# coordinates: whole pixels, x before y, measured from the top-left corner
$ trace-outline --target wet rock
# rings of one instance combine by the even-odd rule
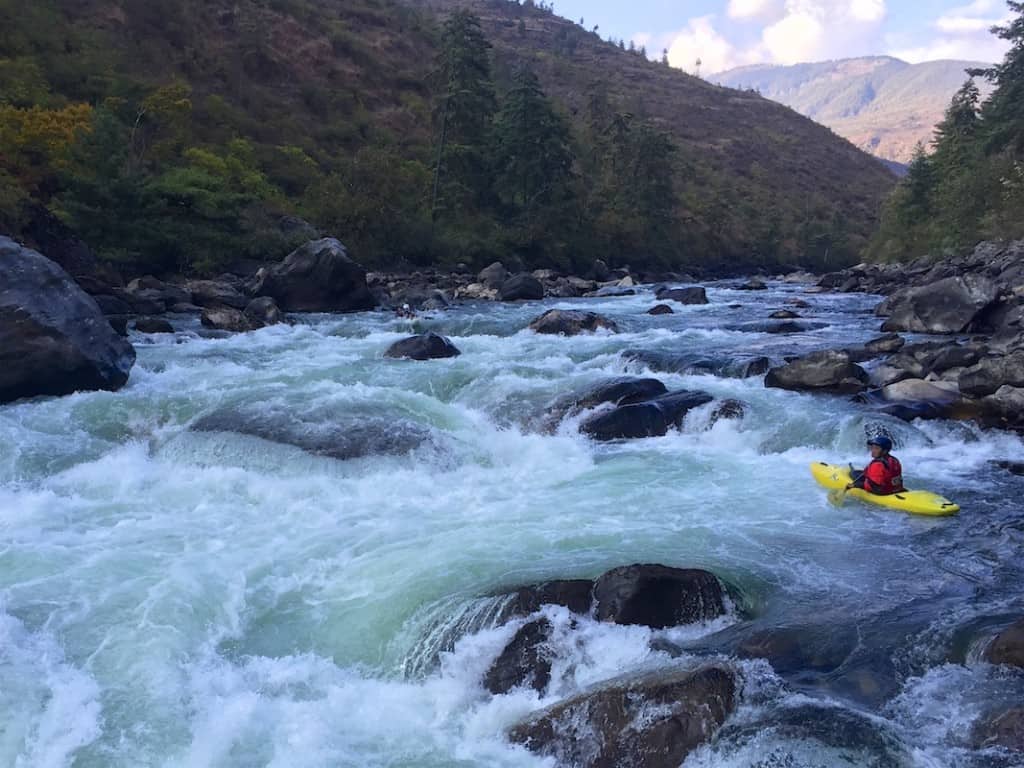
[[[479,272],[477,279],[478,283],[488,288],[497,290],[508,279],[509,275],[507,270],[501,262],[495,262]]]
[[[802,299],[796,298],[786,299],[786,303],[799,309],[806,309],[811,307],[810,303]]]
[[[597,579],[593,587],[597,619],[625,625],[642,625],[658,629],[711,620],[725,613],[724,592],[717,578],[710,572],[697,569],[681,569],[658,565],[632,565],[611,570]]]
[[[997,300],[999,293],[997,285],[987,278],[972,273],[961,276],[949,277],[927,285],[905,288],[891,295],[876,311],[889,316],[881,328],[886,331],[902,331],[926,333],[960,333],[965,331],[979,315]]]
[[[664,670],[644,675],[617,679],[548,708],[510,730],[510,740],[525,745],[532,751],[553,757],[558,764],[583,768],[622,768],[626,766],[642,766],[646,768],[677,768],[693,750],[710,740],[736,707],[737,687],[734,672],[724,665],[709,665],[695,669]]]
[[[624,360],[638,363],[654,371],[689,374],[711,374],[727,378],[745,378],[762,375],[768,371],[771,364],[769,358],[763,356],[726,358],[715,358],[693,353],[678,353],[654,350],[626,350],[622,354]]]
[[[112,295],[101,294],[93,296],[93,298],[100,310],[105,315],[112,315],[116,316],[132,314],[134,310],[133,306],[122,299]]]
[[[556,580],[518,588],[511,593],[496,618],[495,623],[502,624],[513,618],[520,618],[529,616],[545,605],[554,605],[567,608],[570,612],[582,615],[590,615],[592,604],[593,581],[586,579],[576,580]]]
[[[709,418],[709,428],[712,427],[721,420],[741,420],[744,416],[746,411],[747,405],[740,400],[729,398],[716,405]]]
[[[800,391],[821,391],[850,394],[862,391],[866,388],[869,377],[863,368],[851,361],[849,353],[832,350],[812,353],[781,366],[770,369],[765,379],[765,386]]]
[[[243,313],[250,326],[254,329],[266,327],[284,322],[285,317],[273,298],[264,296],[254,299],[246,305]]]
[[[820,322],[772,321],[760,322],[756,321],[741,324],[726,326],[727,330],[731,330],[752,333],[785,334],[806,333],[827,327],[827,323]]]
[[[761,279],[753,278],[735,288],[738,290],[755,291],[767,290],[767,286]]]
[[[592,273],[593,279],[599,282],[602,282],[608,280],[610,276],[610,271],[605,261],[598,259],[593,262]]]
[[[220,308],[204,309],[201,316],[201,324],[206,328],[237,333],[252,330],[249,321],[241,311],[237,309],[224,307]]]
[[[130,281],[124,289],[133,296],[140,296],[162,302],[167,307],[177,304],[193,303],[192,293],[183,287],[162,281],[151,275],[147,275]]]
[[[294,446],[314,455],[347,460],[373,455],[399,455],[408,453],[432,441],[432,434],[428,428],[406,420],[354,415],[344,415],[316,410],[298,410],[291,406],[252,406],[222,409],[197,420],[191,427],[192,431],[233,433],[259,438],[271,442]]]
[[[1024,476],[1024,462],[1018,462],[1002,460],[993,462],[995,465],[1017,476]]]
[[[1024,387],[1014,387],[1005,384],[993,394],[985,397],[978,401],[983,409],[982,420],[986,426],[1004,429],[1024,429]]]
[[[617,297],[632,296],[636,294],[635,289],[631,288],[620,287],[616,285],[604,286],[595,291],[586,294],[586,296],[600,298]]]
[[[120,389],[126,382],[135,360],[135,349],[119,335],[91,297],[82,290],[62,268],[36,251],[23,247],[9,238],[0,237],[0,403],[41,395],[63,395],[78,391]]]
[[[659,304],[654,307],[647,312],[647,314],[656,316],[663,315],[674,314],[674,310],[670,306],[666,304]]]
[[[614,379],[599,385],[574,400],[574,405],[578,411],[593,408],[604,403],[613,403],[617,405],[623,405],[645,401],[667,394],[667,388],[661,380],[650,378],[641,378],[624,377]]]
[[[545,618],[529,622],[519,629],[509,643],[487,671],[484,680],[484,688],[494,695],[507,693],[515,688],[528,687],[540,692],[545,690],[551,678],[551,661],[545,657],[545,646],[550,640],[552,629],[550,621]]]
[[[602,329],[617,333],[618,327],[615,322],[597,313],[577,310],[565,310],[553,309],[547,311],[530,322],[529,328],[538,334],[554,334],[571,336],[586,332],[592,332]]]
[[[212,309],[229,308],[241,310],[245,308],[249,301],[249,297],[243,294],[236,285],[221,280],[191,280],[186,283],[186,287],[191,296],[191,302],[199,306]]]
[[[962,372],[959,378],[959,389],[965,394],[977,397],[994,394],[1001,386],[1024,387],[1024,351],[1017,351],[1005,356],[986,358]]]
[[[798,319],[801,317],[798,313],[788,310],[777,310],[769,315],[769,319]]]
[[[127,325],[130,318],[125,315],[107,315],[106,318],[111,327],[120,337],[128,337],[128,329]]]
[[[1014,708],[989,717],[975,727],[973,735],[973,741],[978,748],[1000,747],[1011,751],[1024,752],[1024,708]]]
[[[529,273],[521,273],[506,279],[501,285],[499,292],[499,298],[503,301],[540,300],[544,298],[544,289],[542,284]]]
[[[868,351],[874,354],[890,354],[898,351],[905,345],[905,340],[897,334],[893,333],[888,333],[870,340],[865,343],[864,348]]]
[[[288,255],[283,262],[260,271],[255,287],[256,295],[273,297],[280,308],[286,312],[350,312],[373,309],[376,302],[366,282],[366,270],[349,257],[346,247],[333,237],[308,242]]]
[[[955,368],[964,368],[976,365],[987,350],[984,346],[962,345],[953,345],[937,352],[927,359],[926,366],[929,373],[940,373]]]
[[[662,301],[672,300],[685,305],[705,305],[709,303],[705,288],[698,286],[678,288],[663,288],[657,291],[656,296],[657,300]]]
[[[993,664],[1004,664],[1024,668],[1024,617],[998,634],[984,651],[984,659]]]
[[[856,646],[856,638],[847,634],[836,638],[832,627],[823,632],[809,628],[779,627],[759,630],[743,639],[736,647],[736,653],[741,658],[754,658],[767,660],[775,671],[781,674],[792,674],[806,671],[830,672],[840,667]]]
[[[496,289],[490,288],[481,283],[472,283],[468,285],[457,289],[455,294],[457,298],[462,299],[486,301],[493,301],[498,299],[498,293]]]
[[[174,328],[169,322],[161,318],[146,317],[137,319],[134,324],[135,330],[141,333],[152,334],[163,334],[174,333]]]
[[[670,428],[681,426],[682,421],[688,411],[713,400],[711,396],[703,392],[680,391],[664,395],[647,401],[619,406],[610,411],[590,417],[580,425],[580,431],[593,439],[604,441],[620,439],[633,439],[665,435]]]
[[[410,337],[392,344],[385,353],[385,357],[404,359],[422,360],[448,358],[459,356],[461,352],[447,338],[432,332]]]

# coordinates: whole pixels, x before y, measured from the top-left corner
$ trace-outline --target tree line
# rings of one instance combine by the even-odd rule
[[[992,67],[969,71],[970,78],[954,96],[935,132],[931,153],[919,144],[905,178],[885,203],[879,230],[869,246],[869,255],[879,260],[900,260],[928,254],[934,256],[955,254],[983,239],[1024,238],[1024,113],[1024,2],[1009,2],[1014,17],[1004,26],[995,27],[992,32],[1011,44],[1003,62]],[[991,94],[983,101],[975,78],[985,78],[994,85]]]

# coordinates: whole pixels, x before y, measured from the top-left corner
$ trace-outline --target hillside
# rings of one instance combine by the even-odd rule
[[[272,222],[282,214],[299,215],[347,240],[365,262],[382,266],[485,261],[513,250],[531,265],[555,264],[580,269],[597,256],[611,263],[669,267],[742,261],[758,263],[853,260],[874,228],[879,203],[894,181],[884,166],[809,119],[756,94],[721,88],[628,52],[547,11],[500,0],[344,0],[173,0],[157,4],[136,0],[41,0],[30,5],[0,0],[0,109],[7,109],[8,131],[0,130],[0,173],[13,179],[18,194],[0,196],[0,224],[17,233],[34,203],[47,204],[102,253],[133,269],[159,260],[166,268],[214,269],[227,255],[266,257],[286,247]],[[428,205],[438,129],[435,69],[444,17],[459,6],[478,14],[493,49],[494,80],[499,97],[508,91],[513,71],[527,63],[572,129],[576,207],[552,228],[568,233],[556,243],[533,240],[526,247],[499,210],[453,212],[431,223]],[[601,134],[593,125],[595,95],[610,112],[667,134],[678,150],[661,161],[670,163],[676,196],[671,203],[673,246],[653,258],[642,221],[623,224],[609,236],[587,222],[596,201],[587,198]],[[41,150],[32,145],[35,130],[48,131]],[[604,224],[622,216],[606,206]]]
[[[753,89],[766,97],[784,104],[832,129],[866,151],[884,159],[908,163],[918,142],[930,145],[934,130],[954,94],[967,78],[965,70],[988,65],[966,61],[935,61],[913,64],[889,57],[866,57],[788,66],[758,65],[743,67],[708,76],[710,81],[737,89]]]

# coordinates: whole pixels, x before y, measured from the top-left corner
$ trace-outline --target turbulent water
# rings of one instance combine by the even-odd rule
[[[551,434],[538,427],[552,402],[613,376],[647,371],[620,354],[627,349],[782,355],[867,340],[877,328],[870,296],[814,295],[805,316],[828,324],[817,332],[780,336],[723,327],[761,319],[801,289],[782,285],[755,294],[712,286],[709,306],[679,307],[673,316],[647,317],[653,296],[459,308],[411,323],[380,314],[299,317],[296,323],[223,339],[200,338],[196,325],[174,337],[136,336],[139,359],[126,389],[0,406],[0,765],[30,768],[114,766],[550,766],[551,762],[507,743],[503,733],[525,715],[602,679],[704,655],[727,656],[729,639],[759,628],[794,627],[838,661],[827,670],[775,671],[765,661],[741,661],[743,700],[715,742],[690,756],[685,766],[1012,766],[1008,754],[971,748],[971,728],[988,710],[1024,699],[1022,678],[977,661],[978,640],[992,625],[1024,612],[1024,481],[991,464],[1024,454],[1020,439],[951,423],[892,424],[908,483],[957,499],[964,511],[953,519],[918,518],[853,503],[834,508],[806,470],[811,459],[862,461],[866,413],[845,399],[764,389],[761,380],[657,374],[670,388],[691,388],[747,402],[746,417],[707,428],[709,407],[690,413],[682,430],[662,438],[607,444],[588,442],[571,418]],[[608,568],[636,562],[709,568],[731,587],[735,609],[712,624],[663,632],[582,621],[556,661],[547,699],[532,692],[487,695],[480,678],[518,625],[491,627],[487,594],[551,578],[594,577]],[[342,460],[258,437],[195,428],[202,418],[227,412],[275,418],[296,433],[349,434],[357,424],[422,438],[389,454]],[[525,325],[546,306],[586,306],[616,319],[623,332],[571,338],[534,335]],[[382,351],[415,327],[448,334],[464,354],[456,359],[422,362],[386,360]],[[662,635],[689,650],[680,660],[663,650]],[[568,615],[545,608],[561,632]]]

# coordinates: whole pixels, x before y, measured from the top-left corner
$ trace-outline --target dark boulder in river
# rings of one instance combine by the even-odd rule
[[[349,257],[345,246],[333,237],[309,242],[289,254],[282,262],[259,272],[255,288],[256,295],[273,297],[285,312],[349,312],[372,309],[377,304],[367,285],[365,269]]]
[[[246,332],[252,329],[249,321],[240,310],[228,307],[212,308],[203,310],[201,317],[201,324],[206,328],[237,333]]]
[[[661,629],[714,619],[725,613],[724,592],[718,579],[710,572],[698,569],[682,569],[659,565],[632,565],[611,570],[597,579],[594,585],[597,619],[627,625],[642,625],[657,629]]]
[[[624,360],[638,363],[654,371],[697,375],[710,374],[726,378],[747,378],[753,376],[762,375],[768,371],[771,365],[769,358],[762,356],[723,358],[708,357],[697,353],[679,353],[661,350],[643,350],[631,349],[623,351],[622,356]]]
[[[575,579],[571,580],[556,580],[528,586],[520,587],[510,594],[495,621],[500,624],[517,617],[526,617],[540,609],[544,605],[555,605],[564,607],[574,613],[585,615],[591,613],[593,582],[588,579]]]
[[[646,768],[677,768],[693,750],[710,740],[736,707],[737,685],[734,672],[726,665],[710,665],[694,669],[673,669],[615,679],[544,710],[510,730],[510,740],[526,745],[531,751],[556,758],[557,764],[588,768],[621,768],[625,766],[642,766]]]
[[[620,439],[633,439],[666,435],[670,428],[679,427],[688,411],[711,401],[712,396],[700,391],[680,391],[666,394],[653,399],[619,406],[610,411],[598,414],[581,423],[580,431],[594,439],[604,441]]]
[[[430,332],[401,340],[391,345],[385,353],[385,357],[400,359],[424,360],[449,358],[458,356],[462,353],[446,337]]]
[[[989,646],[985,649],[984,656],[985,660],[994,664],[1004,664],[1024,668],[1024,617],[996,636]]]
[[[705,288],[698,286],[681,288],[663,288],[657,291],[656,297],[659,301],[672,300],[685,305],[704,305],[709,303]]]
[[[173,326],[167,321],[162,318],[145,317],[136,319],[134,326],[135,330],[141,333],[150,334],[167,334],[174,333]]]
[[[9,238],[0,237],[0,403],[40,395],[62,395],[83,390],[117,390],[125,384],[135,360],[135,349],[116,333],[93,299],[81,289],[62,268],[36,251],[23,247]]]
[[[905,288],[892,294],[877,307],[876,314],[889,316],[881,328],[886,331],[903,331],[925,333],[960,333],[968,330],[974,320],[995,302],[999,295],[999,288],[992,280],[978,275],[968,274],[962,276],[950,277],[922,286]]]
[[[247,304],[243,313],[252,328],[257,329],[281,323],[286,319],[273,298],[264,296],[254,299]]]
[[[545,646],[551,636],[552,626],[549,620],[542,618],[527,623],[517,631],[513,638],[490,667],[484,678],[484,687],[493,694],[504,694],[515,688],[527,686],[541,693],[547,687],[551,676],[551,661],[544,655]]]
[[[553,309],[545,312],[530,323],[529,328],[539,334],[553,334],[569,336],[577,335],[584,332],[593,332],[599,329],[605,329],[614,332],[619,331],[616,323],[597,313],[577,310],[565,310]]]
[[[1002,747],[1007,750],[1019,752],[1024,752],[1024,707],[1018,707],[994,715],[983,721],[974,728],[974,743],[980,748]]]
[[[655,316],[674,314],[674,310],[667,304],[658,304],[649,310],[647,314]]]
[[[866,388],[869,377],[863,368],[853,362],[849,354],[841,351],[826,350],[812,353],[781,366],[771,369],[765,379],[765,386],[799,391],[803,390],[853,394],[862,391]]]
[[[499,291],[499,296],[502,301],[539,300],[544,298],[544,288],[541,282],[530,273],[520,273],[506,279],[501,285]]]

